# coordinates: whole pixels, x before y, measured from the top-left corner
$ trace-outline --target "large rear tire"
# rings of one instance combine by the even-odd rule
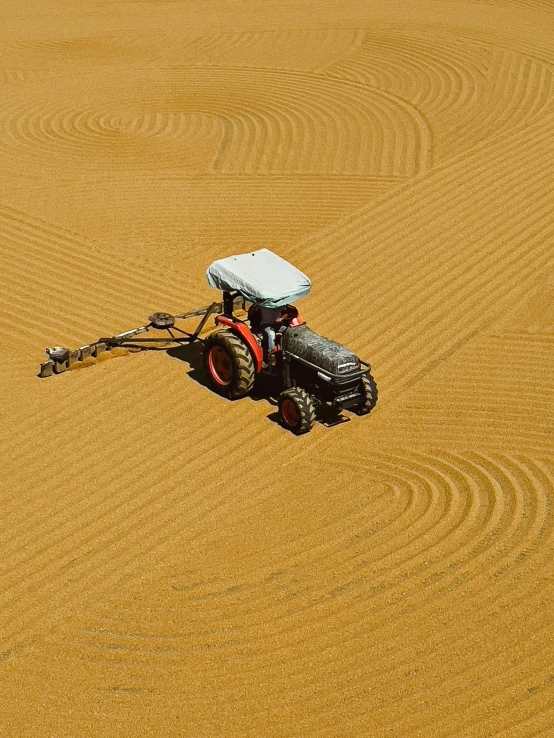
[[[236,399],[244,396],[253,388],[255,377],[255,370],[253,358],[249,349],[241,339],[230,331],[222,330],[210,334],[204,342],[203,357],[204,368],[211,387],[215,392],[230,399]]]
[[[359,415],[364,415],[370,413],[375,406],[378,396],[378,392],[376,382],[370,373],[363,376],[361,382],[364,399],[360,404],[354,408],[354,412]]]
[[[308,393],[301,388],[294,387],[286,390],[281,393],[278,400],[279,414],[279,418],[282,425],[289,430],[298,435],[309,432],[315,423],[315,409],[312,399]]]

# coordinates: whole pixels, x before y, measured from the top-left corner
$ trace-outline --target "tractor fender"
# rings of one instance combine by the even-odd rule
[[[261,348],[248,326],[244,323],[239,321],[235,321],[230,318],[224,316],[218,315],[215,319],[216,324],[224,325],[230,330],[240,336],[240,337],[248,347],[254,359],[256,373],[260,373],[262,368],[263,353]]]

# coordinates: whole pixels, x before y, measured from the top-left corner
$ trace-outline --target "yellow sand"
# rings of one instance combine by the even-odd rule
[[[60,738],[141,736],[206,738],[519,737],[554,736],[554,454],[554,286],[552,267],[554,232],[554,6],[550,0],[272,1],[3,0],[0,4],[0,226],[2,362],[2,456],[0,566],[0,736]],[[76,346],[141,325],[155,309],[176,313],[208,304],[214,297],[203,274],[212,259],[261,247],[271,248],[309,274],[315,287],[300,307],[312,328],[347,345],[372,363],[381,398],[371,416],[295,439],[274,422],[274,408],[262,401],[225,402],[203,386],[200,372],[164,352],[139,353],[40,381],[36,375],[46,345]]]

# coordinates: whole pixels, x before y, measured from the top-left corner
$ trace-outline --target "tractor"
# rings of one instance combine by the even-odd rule
[[[153,313],[147,325],[71,351],[62,347],[47,349],[48,360],[41,365],[40,378],[60,373],[73,365],[117,347],[141,350],[168,344],[184,344],[202,341],[202,361],[209,387],[218,394],[233,401],[251,394],[256,384],[265,381],[277,399],[279,422],[287,429],[300,436],[311,430],[318,415],[343,420],[342,411],[348,410],[360,415],[368,414],[377,402],[377,388],[369,365],[348,349],[310,330],[293,303],[310,293],[311,283],[307,276],[279,256],[265,248],[250,253],[232,256],[213,262],[207,270],[208,285],[222,291],[222,300],[204,308],[176,316],[165,313]],[[191,333],[176,325],[177,320],[184,321],[202,315],[196,330]],[[135,338],[152,330],[167,332],[165,337]],[[215,314],[215,328],[201,338],[208,319]]]

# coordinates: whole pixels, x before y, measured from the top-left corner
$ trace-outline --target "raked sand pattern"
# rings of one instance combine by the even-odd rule
[[[554,736],[554,207],[554,4],[545,0],[442,0],[255,3],[251,1],[4,1],[0,13],[0,229],[2,364],[0,523],[0,735],[12,738],[77,738],[95,736],[279,737],[522,738]],[[349,346],[372,363],[381,398],[371,416],[295,439],[276,424],[274,408],[262,401],[225,402],[204,387],[195,351],[128,355],[45,381],[35,376],[45,345],[77,345],[139,325],[156,309],[177,313],[211,302],[203,271],[214,258],[262,247],[273,249],[309,274],[315,287],[301,308],[312,328]]]

